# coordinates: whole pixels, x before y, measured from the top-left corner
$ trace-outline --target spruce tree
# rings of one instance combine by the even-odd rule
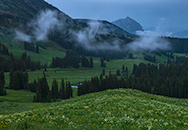
[[[39,46],[37,44],[36,49],[36,53],[39,53]]]
[[[72,89],[70,82],[66,82],[66,99],[68,99],[72,97],[73,97],[72,92],[73,92]]]
[[[0,78],[0,96],[7,94],[6,93],[4,89],[4,85],[2,80]]]
[[[62,79],[61,83],[61,87],[59,93],[61,99],[65,99],[66,98],[66,94],[64,82],[64,79]]]
[[[49,94],[49,87],[47,82],[46,77],[42,77],[44,78],[38,79],[37,89],[36,92],[35,101],[38,102],[47,102],[47,97]]]
[[[120,72],[119,68],[116,72],[116,75],[119,76],[121,75]]]
[[[90,62],[89,60],[90,64],[89,62],[90,65],[90,68],[93,68],[93,59],[94,58],[90,57]]]
[[[17,73],[18,72],[14,72],[11,74],[10,81],[9,85],[11,89],[18,90],[19,88],[20,82],[19,84],[19,79]]]
[[[52,88],[51,92],[53,100],[54,99],[58,99],[58,84],[56,80],[55,78],[52,84]]]

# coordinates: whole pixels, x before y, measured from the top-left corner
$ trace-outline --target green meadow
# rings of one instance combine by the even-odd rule
[[[35,94],[29,91],[19,90],[18,91],[7,89],[7,96],[0,96],[0,129],[22,130],[23,129],[39,129],[44,130],[51,129],[56,130],[60,129],[67,130],[121,130],[127,129],[140,130],[156,130],[161,129],[184,130],[188,129],[188,99],[176,99],[153,95],[141,92],[136,90],[126,89],[109,90],[97,93],[88,94],[78,97],[77,94],[77,88],[73,88],[73,98],[66,100],[57,100],[57,102],[45,103],[33,103],[33,98]],[[144,60],[143,52],[133,52],[135,59],[128,59],[128,58],[105,61],[106,65],[106,68],[101,67],[100,58],[93,57],[94,68],[90,68],[80,67],[77,69],[71,67],[65,68],[48,68],[44,73],[44,69],[33,71],[34,72],[28,71],[29,78],[29,82],[37,80],[45,75],[47,79],[50,89],[55,78],[60,86],[62,77],[66,83],[66,81],[70,81],[72,85],[77,85],[85,80],[89,80],[93,77],[98,76],[98,78],[104,69],[106,75],[110,74],[108,73],[116,74],[116,70],[120,69],[121,71],[123,65],[128,68],[130,75],[134,64],[138,65],[140,63],[152,63]],[[18,42],[13,39],[7,41],[7,38],[0,37],[0,39],[8,48],[11,53],[18,58],[25,52],[30,56],[32,60],[39,61],[43,64],[48,64],[49,66],[53,57],[64,57],[66,50],[54,43],[49,41],[42,43],[36,43],[40,45],[40,53],[38,54],[34,52],[27,51],[23,49],[23,43]],[[163,63],[167,61],[167,57],[163,55],[158,57],[156,54],[156,63]],[[5,73],[5,87],[9,87],[9,73]],[[187,56],[184,54],[174,53],[175,56]]]
[[[153,95],[144,93],[136,90],[126,89],[118,89],[116,90],[109,90],[97,93],[89,94],[74,98],[53,103],[45,103],[13,102],[5,101],[0,103],[1,107],[0,124],[0,129],[9,129],[13,130],[22,129],[39,129],[43,130],[50,129],[81,130],[85,129],[90,130],[112,130],[116,129],[120,130],[127,129],[134,129],[144,130],[148,129],[152,130],[165,129],[180,130],[184,130],[188,129],[188,100],[182,99],[176,99]],[[27,94],[23,95],[26,96]]]

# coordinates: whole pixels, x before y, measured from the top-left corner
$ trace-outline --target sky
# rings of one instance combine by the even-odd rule
[[[102,20],[106,20],[110,22],[119,19],[125,18],[128,16],[132,18],[141,24],[145,29],[153,27],[160,28],[168,28],[175,29],[188,30],[188,0],[45,0],[45,1],[61,10],[63,12],[73,18],[95,19]]]

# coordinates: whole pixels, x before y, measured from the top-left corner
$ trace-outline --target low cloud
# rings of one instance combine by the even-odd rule
[[[37,17],[37,18],[33,20],[29,23],[29,27],[32,27],[34,31],[33,32],[34,35],[37,41],[44,40],[46,40],[48,37],[49,32],[53,30],[53,29],[58,27],[61,26],[61,22],[58,19],[58,15],[56,11],[48,10],[44,11],[42,11]]]
[[[15,30],[15,39],[18,40],[29,42],[31,41],[31,36],[28,35],[18,30]]]
[[[17,30],[15,30],[15,39],[29,42],[32,40],[30,39],[35,39],[37,41],[45,40],[49,38],[48,37],[49,33],[55,29],[59,29],[57,28],[63,25],[63,23],[58,19],[58,15],[57,11],[47,10],[43,11],[41,11],[39,15],[34,19],[30,21],[27,25],[31,30],[30,35],[24,33]]]
[[[87,23],[89,27],[83,28],[83,29],[79,31],[75,31],[70,28],[68,32],[72,32],[74,39],[78,44],[75,45],[80,46],[88,50],[95,50],[93,51],[100,50],[107,50],[122,51],[126,51],[130,49],[135,50],[144,50],[148,51],[161,50],[166,50],[170,49],[170,43],[162,38],[160,38],[161,34],[161,32],[157,31],[151,31],[137,32],[140,37],[131,43],[127,44],[122,40],[116,37],[110,37],[106,35],[111,34],[104,24],[99,21],[91,21]],[[37,17],[29,22],[27,26],[31,29],[31,30],[29,35],[23,32],[16,30],[15,33],[15,39],[30,42],[33,40],[39,41],[48,39],[48,37],[49,33],[55,30],[61,28],[61,30],[64,26],[64,22],[58,18],[58,12],[50,10],[45,10],[47,11],[42,11]],[[171,34],[167,34],[165,35],[169,35]]]
[[[163,50],[169,50],[170,48],[170,43],[163,38],[161,38],[161,34],[160,32],[152,31],[138,31],[137,34],[139,35],[139,39],[138,37],[134,42],[128,44],[127,47],[133,50],[141,50],[148,51]]]
[[[78,42],[77,46],[81,46],[86,49],[89,50],[114,50],[116,51],[121,49],[120,45],[120,40],[112,38],[110,42],[106,42],[109,40],[107,38],[106,41],[100,39],[100,35],[105,35],[109,34],[109,31],[105,28],[103,24],[98,21],[90,21],[92,22],[88,22],[88,27],[81,30],[82,31],[77,32],[73,32],[73,34],[75,38],[76,42],[77,40]]]

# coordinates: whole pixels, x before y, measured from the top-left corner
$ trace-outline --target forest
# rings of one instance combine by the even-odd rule
[[[152,64],[146,64],[140,63],[139,65],[135,65],[133,66],[133,70],[131,75],[128,74],[128,70],[126,67],[126,70],[122,69],[122,73],[125,73],[125,76],[120,77],[116,75],[111,75],[110,72],[108,76],[101,75],[100,78],[96,77],[95,77],[88,81],[84,81],[81,85],[78,86],[78,96],[90,93],[102,91],[109,89],[120,89],[118,88],[135,89],[140,90],[147,93],[154,94],[171,97],[178,98],[188,98],[188,63],[184,62],[183,64],[158,64],[157,66]]]

